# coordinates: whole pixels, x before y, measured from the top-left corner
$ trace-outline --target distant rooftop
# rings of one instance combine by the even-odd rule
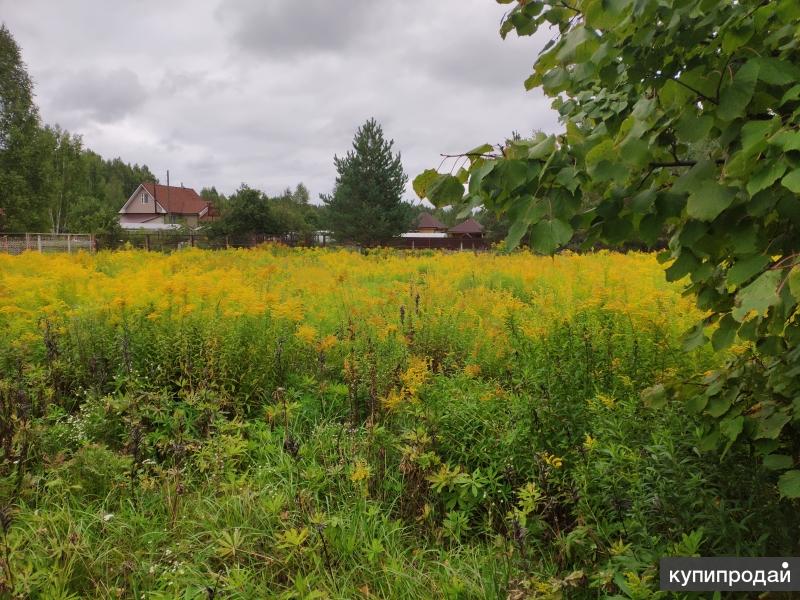
[[[447,231],[448,227],[432,215],[428,213],[423,213],[419,216],[417,224],[418,229],[438,229]]]
[[[452,228],[448,229],[450,233],[465,234],[478,234],[483,233],[484,227],[474,219],[470,218]]]

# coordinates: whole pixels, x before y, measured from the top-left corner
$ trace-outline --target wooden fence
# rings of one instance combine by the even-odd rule
[[[416,238],[394,238],[388,241],[385,245],[392,248],[403,249],[421,250],[426,249],[435,249],[459,251],[468,250],[490,250],[491,244],[488,240],[480,238]]]
[[[116,235],[96,235],[96,246],[97,250],[110,249],[118,249],[128,247],[156,251],[171,251],[195,247],[205,249],[250,248],[266,243],[272,243],[281,244],[293,247],[298,246],[310,246],[323,247],[329,245],[329,236],[315,234],[310,236],[290,235],[209,236],[202,233],[185,233],[165,231],[146,232],[138,231],[129,231]]]
[[[194,247],[205,249],[250,248],[266,243],[274,243],[294,247],[324,247],[332,244],[329,234],[314,234],[310,236],[288,235],[281,236],[267,235],[233,236],[219,236],[213,237],[200,233],[185,233],[169,231],[142,232],[138,231],[128,231],[117,234],[50,234],[42,233],[0,234],[0,253],[19,254],[25,251],[34,251],[45,253],[108,250],[131,248],[167,252]],[[489,250],[490,244],[489,240],[474,238],[395,238],[379,245],[398,249],[417,250],[435,249],[457,251],[470,251]]]

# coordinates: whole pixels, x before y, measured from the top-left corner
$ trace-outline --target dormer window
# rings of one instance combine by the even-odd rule
[[[149,195],[146,193],[148,192],[142,192],[141,197],[141,203],[144,204],[148,204],[149,202]]]

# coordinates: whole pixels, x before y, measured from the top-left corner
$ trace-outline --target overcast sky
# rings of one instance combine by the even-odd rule
[[[488,0],[65,0],[0,0],[0,16],[17,40],[34,81],[43,120],[82,135],[87,146],[106,157],[146,164],[163,181],[169,168],[172,183],[199,188],[213,185],[228,194],[244,182],[273,194],[302,181],[309,187],[313,198],[332,189],[335,177],[333,155],[347,152],[356,127],[374,115],[401,153],[409,177],[440,163],[440,153],[464,152],[482,143],[503,141],[512,131],[558,131],[556,115],[540,92],[526,93],[522,84],[545,37],[501,40],[497,32],[505,7]]]

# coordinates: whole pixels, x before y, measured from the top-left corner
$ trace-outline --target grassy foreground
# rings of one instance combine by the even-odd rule
[[[707,369],[717,361],[706,348],[687,355],[680,349],[680,335],[699,317],[678,287],[664,283],[662,269],[651,255],[607,253],[563,256],[370,253],[265,248],[251,251],[182,251],[171,255],[125,252],[92,255],[0,257],[0,598],[77,598],[657,598],[657,559],[664,554],[788,555],[796,551],[798,519],[752,458],[744,454],[706,455],[698,451],[699,429],[678,404],[651,410],[638,398],[642,388]]]

